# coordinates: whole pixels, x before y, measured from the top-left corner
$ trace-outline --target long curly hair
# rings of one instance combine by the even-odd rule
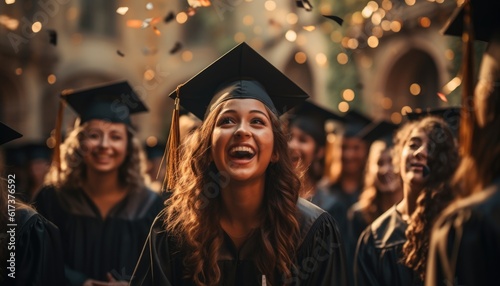
[[[185,143],[182,147],[182,158],[180,166],[178,179],[171,197],[167,202],[164,224],[167,231],[176,237],[180,247],[187,250],[183,263],[186,269],[186,277],[194,281],[196,285],[217,285],[221,278],[221,272],[218,266],[218,253],[223,241],[223,231],[219,224],[222,201],[220,197],[220,189],[230,179],[223,173],[218,171],[211,159],[210,151],[211,138],[217,116],[226,103],[222,103],[211,112],[201,126]],[[279,119],[270,110],[266,108],[271,118],[274,138],[274,150],[279,157],[278,161],[269,165],[266,171],[266,175],[261,226],[257,229],[258,235],[257,258],[256,262],[259,269],[267,278],[268,284],[278,284],[279,278],[274,275],[279,273],[284,279],[291,277],[294,266],[294,256],[298,247],[299,229],[297,203],[301,182],[294,172],[288,152],[287,138],[282,129]]]
[[[403,246],[403,263],[408,267],[412,269],[419,275],[421,279],[424,279],[431,229],[435,220],[444,208],[450,204],[454,197],[454,193],[450,185],[451,178],[456,170],[459,160],[457,146],[455,139],[452,132],[446,122],[439,118],[430,116],[418,121],[411,129],[423,130],[428,137],[427,163],[431,171],[423,189],[417,199],[416,208],[411,217],[411,222],[406,231],[407,240]],[[404,140],[399,141],[403,146],[409,138],[409,132]],[[398,149],[403,149],[400,145]]]
[[[86,135],[86,131],[87,123],[83,123],[73,129],[60,147],[61,153],[61,172],[58,171],[57,167],[53,165],[45,178],[45,184],[54,186],[58,189],[72,189],[81,188],[86,178],[86,166],[83,159],[86,151],[82,146],[82,142]],[[125,160],[119,168],[118,177],[121,186],[125,186],[132,191],[144,188],[149,182],[149,177],[146,172],[146,158],[140,142],[134,134],[135,133],[131,128],[127,126],[127,154]]]
[[[372,164],[376,164],[382,152],[391,152],[392,148],[391,144],[382,140],[378,140],[372,143],[368,157],[365,173],[364,187],[359,199],[359,205],[360,211],[366,223],[370,224],[386,210],[382,209],[380,192],[376,188],[375,184],[378,173],[371,169]]]

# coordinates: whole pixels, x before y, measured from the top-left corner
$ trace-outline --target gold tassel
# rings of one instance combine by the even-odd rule
[[[461,103],[462,107],[459,135],[460,151],[462,155],[470,155],[472,151],[472,144],[474,129],[474,122],[475,122],[473,101],[472,99],[474,95],[474,50],[473,45],[474,37],[471,13],[471,0],[466,0],[464,8],[464,28],[462,37],[463,43],[463,48],[464,52],[462,66],[462,73],[463,79]]]
[[[176,182],[178,173],[177,167],[179,163],[179,151],[178,149],[180,144],[179,117],[180,102],[179,93],[181,85],[179,85],[176,90],[176,95],[172,117],[170,131],[162,160],[160,164],[160,170],[164,160],[166,164],[166,172],[162,186],[162,191],[172,191]]]
[[[64,100],[60,99],[57,117],[56,120],[55,134],[54,135],[55,139],[55,143],[53,155],[52,160],[52,165],[56,167],[57,168],[57,172],[58,180],[61,172],[61,156],[60,147],[62,139],[61,131],[62,127],[63,116],[64,112],[65,104]]]

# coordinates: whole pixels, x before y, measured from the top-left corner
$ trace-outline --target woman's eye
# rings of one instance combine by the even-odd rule
[[[223,117],[225,118],[221,118],[219,121],[219,125],[229,124],[234,123],[234,120],[232,118],[228,117]]]
[[[91,133],[87,136],[91,139],[98,139],[100,138],[99,134],[95,133]]]
[[[265,124],[264,120],[263,120],[259,118],[255,118],[251,120],[251,123],[254,124],[258,124],[265,125]]]

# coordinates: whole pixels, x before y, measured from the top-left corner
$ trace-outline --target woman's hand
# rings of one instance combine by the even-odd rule
[[[127,281],[118,281],[109,273],[107,273],[107,277],[108,281],[101,281],[90,279],[86,280],[82,286],[125,286],[129,285],[129,282]]]

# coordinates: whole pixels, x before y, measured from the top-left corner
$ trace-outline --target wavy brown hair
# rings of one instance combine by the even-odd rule
[[[364,187],[362,192],[359,198],[359,205],[360,211],[367,225],[371,224],[376,218],[387,210],[382,209],[381,196],[375,185],[377,173],[369,169],[373,161],[377,162],[382,152],[390,152],[392,156],[392,145],[389,143],[382,140],[377,140],[371,145],[367,161],[365,174]]]
[[[86,166],[83,159],[86,151],[81,144],[86,135],[86,128],[88,124],[83,123],[71,131],[68,136],[60,147],[61,153],[61,172],[58,171],[56,166],[52,166],[45,179],[45,184],[54,186],[61,189],[72,189],[81,188],[83,183],[86,179]],[[125,160],[119,168],[118,176],[119,181],[122,186],[126,186],[130,190],[138,190],[144,187],[149,181],[149,177],[146,172],[146,161],[144,152],[140,143],[134,134],[133,130],[127,126],[127,154]]]
[[[418,129],[422,130],[428,137],[427,165],[431,171],[427,179],[424,187],[417,199],[416,208],[411,217],[411,222],[406,231],[407,240],[403,246],[403,263],[408,267],[412,269],[419,275],[421,279],[424,279],[430,237],[432,226],[435,220],[444,208],[450,204],[454,197],[454,193],[450,185],[451,178],[456,170],[458,163],[458,152],[456,142],[452,132],[446,122],[440,118],[429,116],[417,122],[412,126],[411,130]],[[406,133],[406,138],[400,141],[398,148],[400,151],[409,138],[410,133]]]
[[[211,138],[217,116],[226,103],[222,103],[209,114],[201,126],[189,139],[183,146],[179,175],[172,196],[167,202],[167,209],[164,221],[167,231],[177,238],[181,247],[187,251],[183,262],[186,270],[186,277],[193,280],[196,285],[217,285],[221,277],[221,272],[218,266],[218,253],[223,241],[223,232],[220,226],[220,212],[222,201],[219,194],[221,189],[228,180],[227,176],[217,170],[211,159],[210,151]],[[256,263],[259,269],[267,278],[269,284],[277,285],[281,279],[274,274],[280,274],[284,279],[291,277],[294,266],[294,256],[298,247],[299,229],[297,206],[297,202],[301,185],[300,180],[294,173],[288,151],[287,138],[282,129],[279,118],[266,108],[271,120],[274,138],[274,150],[279,157],[278,161],[269,165],[266,171],[266,175],[261,226],[257,229],[258,235],[257,258]]]

